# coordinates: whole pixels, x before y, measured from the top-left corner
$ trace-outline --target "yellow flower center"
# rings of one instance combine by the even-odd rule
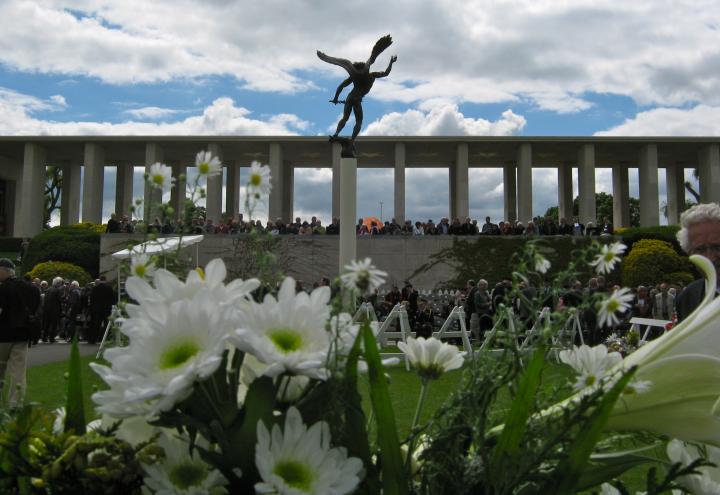
[[[254,173],[250,175],[250,185],[254,187],[259,187],[262,183],[262,177],[260,174]]]
[[[276,328],[267,333],[269,338],[281,352],[285,354],[299,350],[302,346],[303,342],[301,335],[295,330],[288,328]]]
[[[314,478],[312,470],[306,464],[292,460],[287,460],[283,461],[279,461],[275,466],[273,473],[282,478],[287,485],[303,492],[311,493]]]
[[[586,386],[590,386],[596,383],[597,379],[596,376],[592,375],[588,375],[585,380],[585,384]]]
[[[140,264],[135,266],[135,275],[139,277],[144,278],[147,273],[147,270],[145,265],[144,264]]]
[[[168,477],[172,484],[177,488],[183,490],[200,485],[207,477],[208,474],[206,469],[202,466],[198,464],[186,461],[180,464],[173,466],[170,471]]]
[[[152,177],[152,181],[154,185],[162,186],[164,185],[165,179],[163,175],[161,174],[154,174]]]
[[[607,310],[609,313],[613,313],[617,312],[620,308],[620,302],[614,299],[612,299],[608,302],[607,306]]]
[[[189,341],[180,342],[170,346],[160,355],[159,366],[160,370],[169,370],[177,368],[183,365],[193,357],[200,352],[200,347],[193,341],[187,340]]]
[[[198,170],[199,174],[203,175],[208,174],[210,170],[210,166],[208,162],[203,162],[198,165]]]

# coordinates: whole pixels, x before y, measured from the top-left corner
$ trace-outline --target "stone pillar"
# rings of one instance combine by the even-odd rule
[[[16,191],[16,204],[20,204],[19,213],[16,217],[15,231],[19,237],[32,237],[42,231],[44,216],[44,191],[46,176],[46,153],[44,148],[37,143],[27,142],[24,147],[24,153],[21,191]]]
[[[222,197],[223,173],[218,174],[207,177],[206,194],[206,218],[212,220],[215,225],[219,223],[222,213]],[[219,144],[215,143],[208,144],[208,150],[213,157],[218,157],[222,163],[223,157],[222,150]]]
[[[331,207],[332,211],[332,217],[339,219],[340,215],[340,168],[342,147],[337,141],[332,144],[332,203]]]
[[[282,179],[285,194],[283,196],[282,214],[281,217],[284,222],[289,222],[293,220],[294,204],[294,167],[291,162],[283,162],[283,181]],[[275,217],[270,220],[275,220]]]
[[[17,237],[21,235],[16,229],[16,215],[18,214],[19,206],[16,200],[18,196],[21,180],[15,179],[16,180],[5,179],[5,231],[3,235]]]
[[[453,177],[454,181],[454,196],[451,196],[451,200],[454,204],[454,212],[453,216],[460,218],[461,222],[469,216],[469,168],[468,143],[459,143],[457,146]]]
[[[640,226],[643,227],[655,226],[659,225],[659,204],[658,181],[658,167],[657,144],[648,144],[641,147],[638,166],[639,173]]]
[[[116,166],[117,170],[116,179],[115,213],[121,217],[124,215],[130,215],[130,208],[133,202],[133,178],[134,168],[131,164],[123,163],[118,163]]]
[[[513,162],[509,162],[504,165],[503,172],[504,196],[504,220],[514,225],[514,224],[517,219],[516,172],[515,165]]]
[[[595,174],[595,152],[593,144],[585,144],[580,147],[578,155],[578,180],[579,202],[579,222],[585,224],[590,221],[596,223]]]
[[[572,171],[572,164],[568,163],[559,164],[557,171],[558,171],[558,220],[564,217],[569,224],[572,221],[573,213],[573,194]]]
[[[226,180],[226,201],[225,210],[226,214],[232,218],[234,218],[238,215],[239,211],[240,183],[240,166],[233,161],[228,161],[226,164],[227,175]]]
[[[517,215],[519,220],[525,225],[533,219],[532,202],[532,148],[530,143],[521,143],[517,152]]]
[[[269,153],[269,163],[272,188],[270,194],[268,215],[269,219],[274,221],[277,217],[282,217],[284,200],[283,165],[282,146],[278,143],[271,143]]]
[[[98,224],[102,222],[103,191],[104,181],[104,170],[105,162],[104,149],[98,143],[86,143],[84,151],[83,201],[82,204],[82,222],[90,222]]]
[[[677,163],[673,165],[668,164],[665,169],[666,173],[666,201],[668,225],[675,225],[679,224],[680,213],[683,211],[685,202],[684,171],[684,167],[682,163]]]
[[[60,225],[71,225],[79,223],[80,219],[81,178],[81,166],[66,161],[62,166],[63,182],[61,196],[60,221]]]
[[[613,227],[616,229],[622,227],[630,227],[629,187],[628,172],[628,167],[624,164],[617,164],[612,167],[613,197]]]
[[[357,217],[357,159],[353,158],[342,158],[340,166],[340,196],[341,200],[340,209],[340,229],[339,252],[339,273],[341,274],[345,271],[344,266],[356,259],[357,242],[355,228],[355,221]]]
[[[144,189],[143,218],[150,224],[154,219],[150,217],[157,213],[150,210],[157,209],[158,205],[162,203],[162,191],[151,186],[145,180]],[[163,150],[159,143],[147,142],[145,152],[145,173],[149,173],[150,167],[157,162],[163,163]]]
[[[701,203],[720,202],[720,145],[716,143],[705,145],[699,152],[699,167],[700,199]]]
[[[395,143],[394,156],[394,217],[399,224],[403,226],[405,219],[405,179],[406,157],[406,152],[405,143]]]
[[[172,163],[172,175],[175,180],[174,182],[174,186],[171,190],[170,205],[175,211],[175,218],[184,218],[184,202],[186,198],[187,180],[187,166],[179,163]]]
[[[456,218],[456,213],[457,213],[455,208],[456,204],[454,200],[456,196],[456,169],[453,163],[448,167],[449,189],[449,211],[450,223],[452,223],[453,219]]]

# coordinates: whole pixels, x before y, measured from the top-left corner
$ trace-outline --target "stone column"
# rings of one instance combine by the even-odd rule
[[[184,217],[184,202],[186,198],[187,180],[187,166],[177,162],[172,164],[172,175],[175,180],[174,182],[174,186],[171,190],[170,205],[176,211],[174,216],[176,219]]]
[[[638,166],[639,170],[640,222],[641,227],[655,226],[659,225],[659,204],[658,181],[658,167],[657,144],[647,144],[642,147],[640,151],[639,162]]]
[[[61,196],[60,221],[60,225],[71,225],[79,223],[80,217],[81,179],[81,169],[80,165],[64,162],[62,166],[63,182]]]
[[[284,195],[285,194],[283,180],[284,176],[283,171],[283,157],[282,148],[279,143],[271,143],[269,153],[269,163],[272,187],[270,194],[268,215],[269,219],[274,221],[277,217],[282,217],[283,213]]]
[[[355,221],[357,217],[357,159],[353,158],[342,158],[340,168],[340,196],[341,200],[340,209],[340,228],[339,251],[339,272],[341,275],[344,271],[344,266],[356,259],[357,244],[355,228]]]
[[[132,164],[122,163],[118,163],[116,166],[116,184],[115,207],[115,213],[121,217],[124,215],[130,215],[130,208],[133,202],[133,178],[134,168]]]
[[[226,180],[226,201],[225,210],[226,214],[232,218],[234,218],[238,215],[239,211],[240,183],[240,167],[233,161],[228,161],[226,164],[227,175]]]
[[[283,185],[285,194],[283,196],[282,214],[281,217],[284,222],[289,222],[293,220],[294,204],[294,167],[291,162],[285,161],[283,164]],[[274,221],[275,217],[270,219]]]
[[[569,224],[572,221],[573,213],[573,193],[572,170],[572,164],[568,163],[564,163],[559,165],[557,170],[558,174],[558,220],[564,217]]]
[[[342,148],[340,144],[335,141],[332,145],[332,203],[331,207],[332,211],[332,217],[340,219],[340,172],[341,154]]]
[[[458,143],[456,153],[456,158],[454,166],[454,198],[450,198],[454,203],[454,217],[460,218],[461,222],[469,216],[469,168],[468,143]]]
[[[24,153],[21,191],[16,190],[16,203],[20,205],[19,212],[16,216],[15,231],[19,237],[31,237],[41,232],[43,228],[44,212],[44,191],[46,175],[46,153],[44,148],[37,143],[27,142],[24,147]]]
[[[145,180],[144,189],[143,218],[150,224],[154,219],[152,217],[156,212],[150,210],[157,209],[158,205],[162,203],[162,191],[151,186]],[[147,142],[145,152],[145,173],[149,173],[150,167],[157,162],[163,163],[163,148],[157,143]]]
[[[593,144],[585,144],[580,147],[578,155],[578,175],[579,207],[579,219],[580,223],[587,224],[588,220],[596,224],[595,176],[595,152]]]
[[[705,145],[699,152],[699,168],[700,197],[701,203],[720,202],[720,145],[716,143]]]
[[[98,143],[86,143],[84,151],[83,201],[82,204],[82,222],[90,222],[98,224],[102,222],[103,191],[104,181],[104,170],[105,162],[104,149]]]
[[[503,172],[504,196],[504,220],[514,225],[515,221],[517,220],[516,171],[515,165],[513,162],[509,162],[504,165]]]
[[[533,219],[532,202],[532,148],[530,143],[521,143],[517,152],[517,215],[519,220],[524,224]]]
[[[394,154],[394,217],[399,224],[403,226],[405,219],[405,179],[406,157],[406,150],[405,143],[400,142],[395,143]]]
[[[679,224],[680,214],[684,208],[685,200],[684,173],[684,167],[682,163],[677,163],[673,165],[668,164],[665,169],[666,173],[666,201],[668,225],[675,225]]]
[[[223,175],[221,171],[221,173],[207,177],[206,194],[206,218],[212,220],[215,225],[219,223],[222,213],[222,197]],[[219,144],[211,142],[208,146],[208,150],[214,157],[218,157],[222,163],[223,157],[222,150]]]
[[[621,227],[630,227],[629,187],[628,172],[628,168],[626,164],[617,164],[612,167],[613,197],[613,227],[617,229]]]

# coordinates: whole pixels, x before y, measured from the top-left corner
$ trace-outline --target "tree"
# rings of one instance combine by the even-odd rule
[[[681,208],[681,212],[684,211],[697,204],[696,202],[690,199],[685,199],[685,202],[682,209]],[[667,202],[664,202],[661,207],[661,210],[663,215],[667,220],[668,216],[668,207]]]
[[[613,195],[603,192],[595,193],[596,205],[596,218],[599,224],[605,216],[606,218],[613,219]],[[630,196],[629,200],[630,216],[630,227],[638,227],[640,224],[639,199]],[[557,224],[559,206],[552,206],[546,211],[545,216],[551,216]],[[579,216],[579,197],[575,197],[573,204],[573,216]],[[587,221],[587,219],[580,219],[583,220]]]
[[[48,166],[46,169],[46,179],[44,195],[44,228],[50,228],[51,217],[53,212],[60,209],[60,198],[63,181],[62,168],[55,166]]]

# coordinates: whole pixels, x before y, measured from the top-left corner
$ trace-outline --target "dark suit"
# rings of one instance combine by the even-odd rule
[[[678,322],[682,321],[698,307],[705,295],[705,279],[700,279],[692,282],[676,297],[675,304],[675,309],[677,314]]]

